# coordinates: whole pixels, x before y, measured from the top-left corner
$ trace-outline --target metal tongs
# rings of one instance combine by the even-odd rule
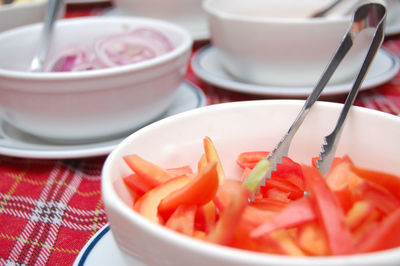
[[[371,3],[360,6],[354,13],[351,25],[324,72],[317,84],[306,100],[304,106],[287,132],[266,159],[269,161],[269,167],[263,175],[254,193],[258,193],[260,186],[265,186],[265,180],[271,177],[271,173],[276,170],[277,166],[282,162],[282,157],[288,156],[289,147],[294,136],[314,103],[315,103],[338,66],[347,53],[353,45],[353,42],[359,34],[359,33],[367,29],[376,28],[366,56],[355,81],[348,95],[335,127],[333,131],[325,137],[325,142],[322,146],[323,151],[320,154],[320,158],[317,162],[318,170],[325,176],[331,166],[344,123],[351,106],[352,106],[361,85],[377,52],[382,44],[384,36],[384,29],[386,17],[386,10],[383,5],[376,3]]]

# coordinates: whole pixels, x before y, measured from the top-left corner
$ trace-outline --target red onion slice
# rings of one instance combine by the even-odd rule
[[[109,67],[141,62],[165,54],[173,49],[172,43],[161,33],[155,30],[146,28],[142,28],[134,30],[130,33],[111,36],[100,40],[95,43],[95,53],[99,60],[105,67]]]
[[[105,37],[95,42],[92,50],[90,47],[81,45],[71,47],[53,57],[45,63],[45,71],[58,72],[81,71],[112,67],[136,63],[148,60],[169,52],[175,48],[167,37],[159,31],[147,28],[140,28],[131,32]]]

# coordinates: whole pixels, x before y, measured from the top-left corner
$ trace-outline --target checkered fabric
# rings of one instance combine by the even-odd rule
[[[104,158],[94,158],[82,160],[29,160],[0,156],[0,265],[71,265],[85,243],[102,227],[107,223],[100,192],[100,174]]]
[[[86,242],[101,228],[108,222],[106,216],[101,198],[100,183],[101,170],[105,157],[101,157],[71,160],[39,160],[7,157],[0,155],[0,265],[71,265]],[[397,115],[400,115],[400,73],[389,82],[376,88],[360,92],[355,104]],[[206,93],[208,104],[234,101],[260,99],[262,97],[224,90],[210,85],[197,78],[189,66],[186,79],[199,86]],[[384,47],[400,57],[400,35],[384,41]],[[67,18],[89,13],[79,9],[74,13],[68,13]],[[345,95],[324,100],[339,102],[345,101]],[[194,51],[208,43],[196,43]]]

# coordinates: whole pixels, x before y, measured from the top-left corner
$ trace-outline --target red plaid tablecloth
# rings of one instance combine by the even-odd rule
[[[101,157],[69,160],[40,160],[8,157],[0,155],[0,265],[71,265],[86,242],[101,228],[107,223],[100,192],[100,175],[105,156]],[[355,104],[394,114],[400,114],[400,73],[394,78],[385,84],[369,90],[360,92]],[[205,83],[196,77],[189,67],[186,78],[199,86],[205,93],[209,104],[233,101],[259,99],[260,97],[220,89]],[[396,36],[384,41],[384,47],[400,57],[400,36]],[[75,8],[66,15],[69,17],[84,15],[89,15],[87,9]],[[344,101],[343,97],[336,97],[328,100],[339,102]],[[200,48],[204,44],[196,44],[195,49]],[[95,14],[101,11],[90,9]]]

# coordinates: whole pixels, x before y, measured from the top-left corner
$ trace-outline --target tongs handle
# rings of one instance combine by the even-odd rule
[[[363,81],[371,63],[383,40],[384,34],[384,28],[386,16],[386,10],[383,5],[376,3],[370,3],[360,6],[354,13],[351,25],[331,60],[324,71],[316,86],[306,100],[301,110],[293,123],[280,141],[267,157],[270,166],[260,181],[258,186],[265,186],[265,179],[270,177],[272,171],[276,170],[277,165],[281,163],[283,157],[287,156],[292,139],[298,130],[313,105],[317,100],[328,82],[341,62],[353,45],[354,41],[358,34],[368,28],[376,28],[373,39],[364,62],[347,99],[338,123],[331,137],[328,137],[327,146],[331,151],[326,152],[329,156],[321,162],[324,173],[330,166],[336,147],[336,143],[346,116]]]
[[[363,82],[371,64],[384,39],[384,33],[386,12],[384,7],[380,5],[380,8],[371,9],[370,12],[379,12],[378,16],[370,16],[372,17],[381,18],[377,21],[372,21],[363,19],[358,23],[364,23],[370,27],[376,27],[374,35],[366,56],[351,90],[346,99],[344,106],[341,111],[337,124],[331,133],[325,137],[325,142],[323,146],[323,151],[320,155],[320,158],[317,162],[318,168],[323,175],[326,175],[330,168],[335,155],[337,146],[345,120],[350,109],[354,102],[362,83]],[[369,10],[362,9],[361,11],[367,11]]]

